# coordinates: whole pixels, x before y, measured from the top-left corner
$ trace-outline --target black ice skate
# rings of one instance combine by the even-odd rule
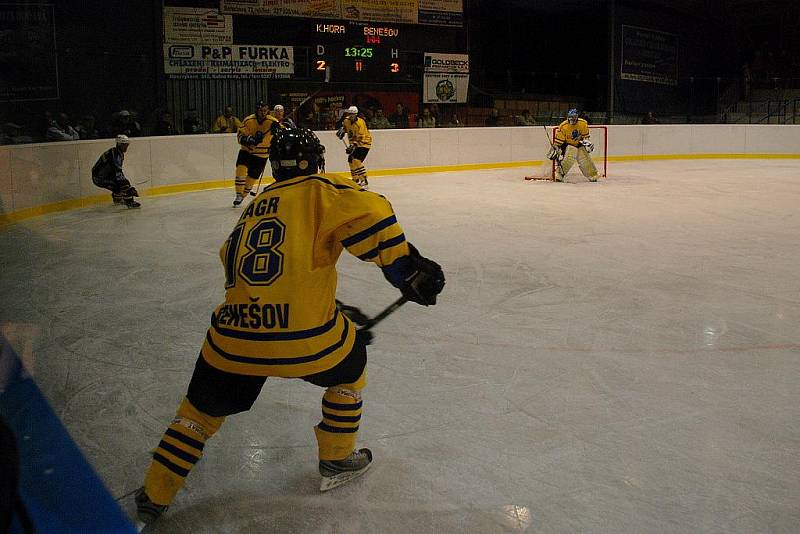
[[[128,198],[130,199],[125,199],[124,202],[125,206],[129,209],[137,209],[141,207],[141,204],[133,199],[134,198]]]
[[[145,492],[144,487],[142,487],[135,493],[135,501],[137,508],[137,516],[144,524],[150,524],[157,520],[169,507],[166,505],[157,505],[151,501]]]
[[[112,193],[112,199],[114,206],[118,206],[123,204],[123,196],[119,194],[115,193]]]
[[[319,461],[319,471],[323,478],[320,487],[320,491],[327,491],[342,485],[358,477],[367,471],[371,464],[372,458],[372,454],[370,450],[366,448],[362,448],[352,453],[346,458],[342,460],[332,461]]]
[[[237,193],[233,202],[233,207],[237,207],[242,203],[243,199],[243,195],[241,195]]]

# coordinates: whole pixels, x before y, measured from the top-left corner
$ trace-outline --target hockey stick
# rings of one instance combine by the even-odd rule
[[[322,92],[330,81],[331,75],[331,68],[328,64],[325,69],[325,75],[324,79],[320,88],[313,93],[308,96],[300,102],[288,116],[289,117],[294,117],[294,121],[298,120],[296,115],[303,106],[315,97],[321,92]]]
[[[264,170],[263,168],[259,176],[258,183],[255,189],[250,191],[249,195],[254,197],[257,196],[257,193],[260,188]]]
[[[386,308],[384,310],[368,321],[357,330],[361,331],[368,331],[387,317],[393,313],[409,300],[405,297],[401,297]]]
[[[555,161],[555,164],[558,168],[561,174],[563,180],[564,176],[565,177],[564,173],[561,159],[557,158]],[[548,133],[547,128],[544,124],[543,127],[545,129],[546,137],[552,148],[557,148],[554,142],[550,138],[549,131]],[[555,180],[555,177],[552,179]]]
[[[551,139],[546,125],[542,125],[544,129],[547,141],[551,148],[555,149],[557,148],[555,144]],[[540,180],[555,181],[555,176],[548,178],[543,177],[539,178],[534,176],[525,176],[525,180]],[[562,177],[564,176],[562,164],[560,159],[552,160],[558,168],[561,173]],[[551,168],[551,172],[555,172],[555,169]]]

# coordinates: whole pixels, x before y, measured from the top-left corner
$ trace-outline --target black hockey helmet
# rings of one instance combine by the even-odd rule
[[[316,135],[308,129],[294,128],[277,129],[273,137],[270,148],[270,161],[273,177],[278,181],[285,180],[293,177],[310,175],[320,171],[324,171],[324,155],[325,149]]]

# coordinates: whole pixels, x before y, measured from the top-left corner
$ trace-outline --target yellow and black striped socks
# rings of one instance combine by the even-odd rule
[[[182,488],[189,473],[202,456],[202,452],[206,441],[217,432],[225,417],[212,417],[197,410],[188,400],[184,398],[172,422],[167,429],[153,454],[153,459],[147,472],[144,485],[146,494],[152,502],[161,505],[169,505],[177,492]]]

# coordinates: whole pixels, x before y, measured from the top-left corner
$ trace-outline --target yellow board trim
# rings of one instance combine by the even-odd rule
[[[467,164],[370,170],[369,177],[478,170],[539,166],[545,163],[545,160],[529,160],[525,161]],[[703,154],[625,155],[608,157],[608,162],[623,162],[669,160],[736,159],[763,159],[786,160],[800,159],[800,154],[790,153],[767,154],[761,153],[748,154],[742,153],[720,154],[709,153]],[[72,199],[6,213],[0,214],[0,227],[27,219],[43,215],[83,208],[107,202],[109,195],[98,195],[77,199]],[[157,196],[226,188],[231,188],[233,182],[229,179],[213,181],[185,183],[153,187],[144,192],[142,196]],[[350,173],[331,173],[348,178]],[[262,185],[272,183],[270,179],[265,181]]]

